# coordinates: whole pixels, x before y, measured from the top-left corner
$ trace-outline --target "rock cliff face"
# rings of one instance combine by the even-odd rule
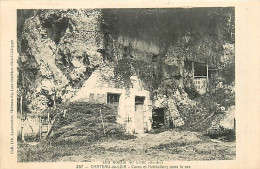
[[[49,106],[59,102],[67,102],[94,70],[103,66],[108,65],[115,68],[115,78],[120,77],[123,84],[127,84],[127,76],[137,75],[142,80],[146,82],[146,86],[150,91],[159,90],[162,95],[179,92],[187,98],[184,88],[185,77],[190,76],[187,72],[184,71],[185,67],[184,63],[186,59],[200,62],[204,62],[208,61],[212,64],[225,67],[226,60],[232,63],[235,61],[229,58],[234,55],[234,48],[229,48],[230,44],[234,44],[234,13],[233,9],[227,8],[207,8],[203,9],[124,9],[87,9],[75,10],[71,9],[63,10],[18,10],[18,50],[19,54],[18,65],[18,85],[19,101],[23,96],[23,109],[28,112],[41,112]],[[125,64],[130,69],[119,69]],[[226,52],[223,58],[224,49],[228,49],[232,52]],[[174,76],[176,79],[172,81],[168,79]],[[178,80],[179,76],[183,76],[184,78]],[[130,59],[131,64],[127,64]],[[128,70],[134,70],[129,73]]]
[[[90,10],[46,10],[28,11],[32,13],[30,17],[26,19],[23,25],[22,33],[18,37],[18,49],[20,56],[18,61],[19,65],[19,81],[21,89],[20,91],[24,93],[25,98],[27,98],[29,107],[30,111],[35,111],[46,108],[48,101],[48,97],[51,101],[53,95],[64,97],[63,100],[66,99],[66,93],[63,93],[73,88],[80,87],[81,82],[88,78],[92,71],[104,61],[98,49],[102,49],[102,35],[100,31],[101,14],[100,10]]]

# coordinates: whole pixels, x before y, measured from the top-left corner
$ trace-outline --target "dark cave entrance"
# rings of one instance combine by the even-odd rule
[[[164,119],[165,113],[164,108],[155,108],[157,109],[153,109],[152,116],[153,121],[152,126],[152,128],[157,129],[155,128],[160,128],[165,125],[165,117]]]

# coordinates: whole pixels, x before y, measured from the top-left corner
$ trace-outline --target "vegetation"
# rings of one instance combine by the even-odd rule
[[[116,123],[117,111],[111,107],[107,105],[103,104],[91,104],[80,102],[75,102],[68,105],[66,109],[67,110],[65,116],[62,112],[56,116],[56,120],[53,126],[53,131],[49,138],[53,143],[61,141],[64,142],[68,141],[69,142],[75,142],[79,143],[83,141],[83,143],[90,143],[101,140],[106,139],[130,139],[135,137],[131,135],[125,134],[125,130],[124,126],[120,125],[121,124]]]
[[[116,117],[117,112],[111,107],[107,105],[101,104],[89,104],[78,102],[74,102],[65,107],[67,111],[64,116],[64,109],[57,109],[55,113],[56,113],[55,122],[53,125],[52,133],[47,139],[42,141],[38,144],[34,146],[27,145],[22,143],[18,145],[19,149],[18,153],[19,161],[54,161],[61,157],[65,156],[74,155],[80,152],[82,153],[81,149],[85,146],[85,148],[90,146],[94,143],[106,141],[123,140],[127,140],[136,138],[136,136],[130,135],[125,133],[124,127],[116,122]]]
[[[234,159],[236,154],[235,149],[235,142],[212,142],[208,137],[202,136],[199,133],[179,130],[170,130],[159,133],[148,135],[129,140],[110,140],[88,144],[90,143],[78,144],[73,142],[68,144],[60,141],[60,144],[54,145],[49,142],[42,142],[37,145],[22,144],[18,142],[18,161],[20,162],[53,161],[80,161],[84,162],[99,161],[106,159],[115,161],[144,160],[142,161],[154,160],[154,159],[163,161],[182,160],[230,160]]]

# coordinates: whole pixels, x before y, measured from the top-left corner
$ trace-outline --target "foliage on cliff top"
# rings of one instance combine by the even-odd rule
[[[132,86],[131,80],[131,76],[136,76],[140,79],[143,84],[143,87],[148,90],[151,91],[157,90],[160,85],[162,85],[164,80],[172,78],[175,76],[179,76],[179,69],[175,66],[168,65],[162,62],[151,62],[129,58],[124,58],[120,60],[119,60],[114,69],[114,73],[115,77],[117,83],[124,86],[124,87],[129,88]]]

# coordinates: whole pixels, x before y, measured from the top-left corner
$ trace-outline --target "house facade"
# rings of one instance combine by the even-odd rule
[[[142,87],[142,82],[135,76],[130,77],[132,86],[130,88],[120,87],[115,87],[116,83],[113,79],[113,68],[104,67],[94,71],[90,77],[85,82],[82,87],[71,100],[71,102],[76,102],[76,101],[92,103],[97,103],[108,104],[114,107],[118,114],[117,118],[117,122],[124,125],[127,133],[135,133],[139,134],[144,133],[152,129],[152,102],[150,96],[150,92]]]

